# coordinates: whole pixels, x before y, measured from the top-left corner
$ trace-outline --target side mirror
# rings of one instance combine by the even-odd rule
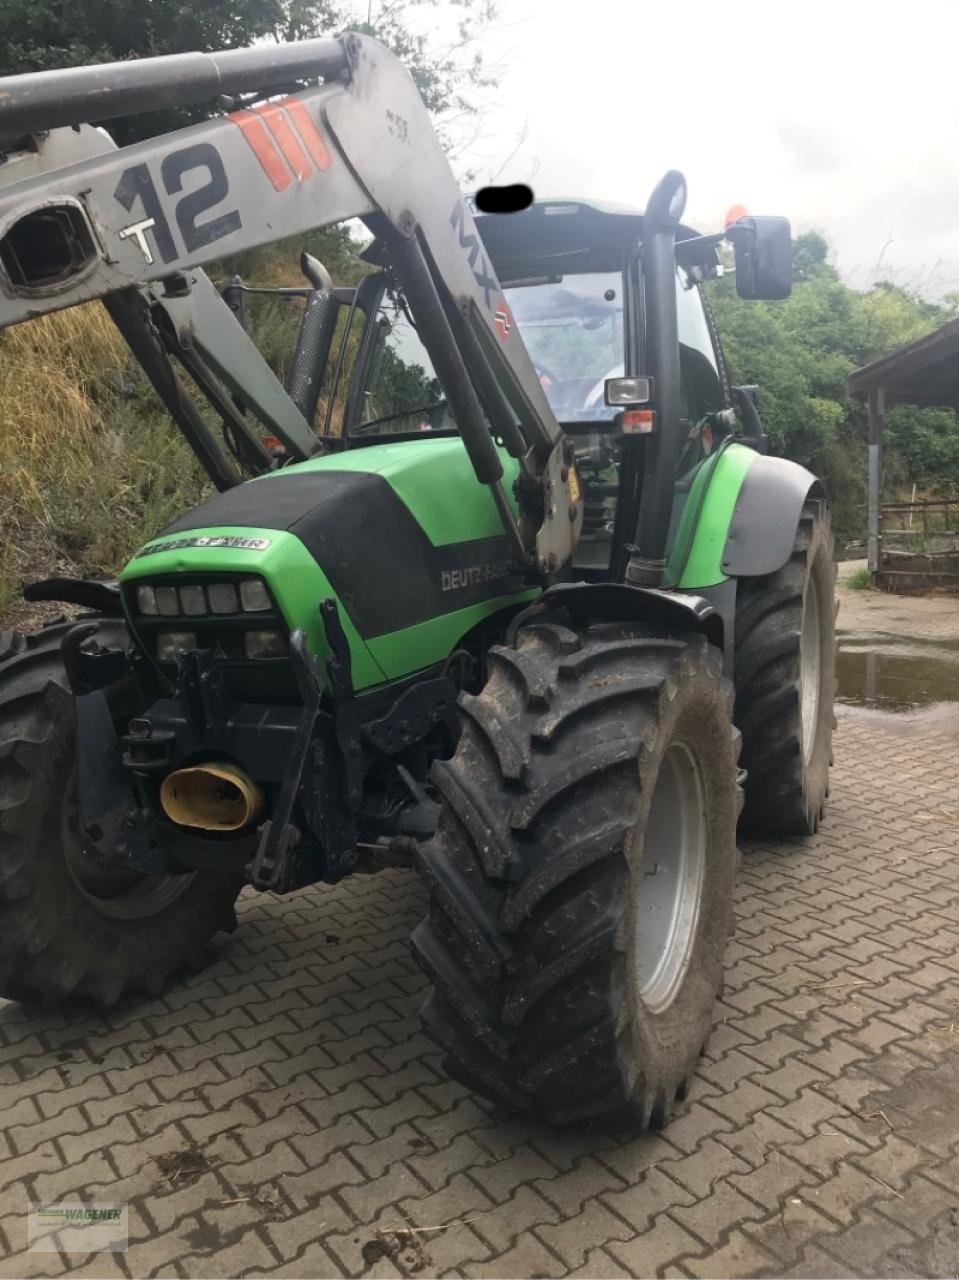
[[[727,228],[726,236],[734,245],[736,290],[740,298],[752,300],[779,300],[790,296],[792,280],[792,247],[789,221],[785,218],[772,216],[744,216]]]

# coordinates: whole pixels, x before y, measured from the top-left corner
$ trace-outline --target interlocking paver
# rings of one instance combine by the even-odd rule
[[[792,1160],[824,1179],[836,1173],[844,1162],[858,1155],[868,1155],[869,1148],[846,1133],[830,1125],[823,1125],[816,1134],[791,1147],[789,1153]]]
[[[801,1255],[805,1244],[811,1237],[822,1238],[829,1236],[837,1230],[836,1224],[820,1213],[807,1202],[796,1196],[782,1197],[778,1211],[759,1223],[746,1222],[743,1231],[764,1249],[775,1255],[780,1261],[780,1265],[788,1266],[795,1263]]]
[[[676,1207],[695,1203],[696,1197],[658,1168],[649,1170],[638,1182],[620,1191],[604,1194],[603,1201],[620,1217],[630,1224],[637,1234],[645,1232],[660,1213]]]
[[[859,1169],[850,1163],[845,1163],[831,1177],[817,1186],[806,1189],[801,1193],[816,1208],[834,1218],[841,1224],[848,1224],[863,1206],[884,1193],[888,1194],[888,1190],[882,1182]]]
[[[721,1247],[703,1257],[687,1257],[680,1260],[682,1265],[691,1275],[706,1278],[725,1277],[730,1278],[757,1275],[768,1275],[775,1266],[775,1258],[742,1230],[734,1229]]]
[[[886,1257],[893,1256],[898,1249],[913,1242],[915,1238],[910,1231],[865,1209],[859,1218],[843,1231],[830,1237],[827,1246],[829,1253],[851,1266],[861,1275],[873,1273],[877,1262]]]
[[[749,1199],[729,1183],[723,1182],[713,1188],[710,1194],[700,1199],[692,1205],[675,1207],[671,1211],[671,1216],[689,1232],[694,1234],[703,1244],[715,1248],[721,1243],[729,1230],[730,1223],[735,1222],[741,1225],[748,1220],[760,1220],[766,1216],[766,1209]]]
[[[815,840],[746,845],[735,899],[739,924],[715,1028],[684,1114],[663,1134],[630,1139],[605,1126],[562,1134],[534,1121],[506,1117],[442,1074],[439,1056],[413,1015],[425,985],[409,954],[408,937],[425,905],[414,876],[401,870],[281,899],[244,894],[239,929],[203,975],[181,983],[160,999],[124,1002],[105,1015],[70,1009],[52,1013],[0,1004],[0,1276],[108,1275],[114,1258],[61,1260],[25,1251],[25,1206],[30,1195],[130,1199],[132,1243],[118,1263],[128,1274],[327,1276],[459,1275],[945,1275],[959,1185],[959,989],[956,759],[959,713],[900,719],[841,711],[829,819]],[[212,1166],[193,1185],[170,1184],[154,1159],[195,1142]],[[425,1228],[414,1257],[388,1234],[406,1222]]]
[[[463,1269],[467,1277],[490,1277],[494,1280],[501,1280],[505,1277],[532,1275],[550,1280],[565,1276],[569,1269],[565,1263],[536,1237],[532,1236],[489,1262],[466,1264]]]
[[[560,1211],[535,1188],[530,1186],[521,1186],[511,1195],[508,1215],[499,1206],[486,1212],[475,1212],[470,1214],[470,1226],[489,1245],[493,1256],[501,1254],[514,1245],[519,1237],[525,1236],[535,1226],[545,1226],[558,1223],[561,1217]]]
[[[763,1205],[770,1211],[779,1210],[784,1197],[790,1195],[803,1185],[817,1181],[815,1173],[806,1166],[793,1159],[789,1149],[773,1148],[766,1154],[763,1165],[743,1175],[733,1175],[729,1181],[751,1199]]]
[[[865,1156],[855,1158],[854,1163],[874,1178],[881,1179],[884,1184],[896,1190],[901,1190],[907,1177],[926,1162],[926,1152],[894,1134],[890,1134],[885,1140],[882,1147]]]
[[[501,1204],[509,1201],[524,1183],[540,1187],[548,1196],[550,1181],[557,1179],[557,1170],[537,1151],[527,1148],[516,1155],[470,1170],[470,1175],[492,1199]]]
[[[668,1130],[669,1142],[687,1154],[693,1153],[704,1139],[722,1131],[729,1131],[733,1126],[733,1122],[728,1118],[724,1108],[723,1114],[706,1103],[697,1101],[691,1105],[686,1112],[671,1123]]]
[[[771,1117],[807,1136],[813,1136],[821,1123],[843,1113],[845,1109],[842,1104],[831,1099],[818,1089],[809,1088],[801,1091],[798,1097],[784,1105],[769,1108],[768,1113]]]
[[[494,1162],[494,1158],[478,1144],[474,1137],[468,1134],[458,1134],[449,1145],[433,1150],[418,1148],[409,1149],[406,1164],[431,1189],[438,1190],[447,1185],[453,1176],[466,1170],[474,1171]]]
[[[761,1112],[753,1116],[747,1125],[722,1133],[719,1137],[723,1144],[739,1155],[756,1170],[765,1163],[769,1152],[781,1153],[800,1141],[801,1137],[795,1131],[772,1118],[768,1113]]]
[[[561,1258],[567,1269],[571,1270],[583,1265],[587,1249],[593,1241],[600,1240],[608,1243],[617,1240],[625,1241],[633,1236],[633,1228],[610,1212],[600,1200],[589,1200],[581,1211],[555,1225],[536,1226],[533,1233]]]
[[[662,1213],[655,1219],[650,1227],[639,1235],[626,1242],[611,1242],[608,1247],[610,1253],[630,1276],[658,1276],[675,1258],[704,1252],[702,1242],[685,1230],[667,1213]]]
[[[743,1079],[729,1092],[709,1097],[705,1105],[712,1109],[727,1121],[726,1128],[743,1127],[756,1113],[780,1102],[781,1098],[753,1080]],[[760,1078],[765,1082],[769,1076],[763,1074]]]
[[[680,1160],[666,1160],[662,1164],[660,1169],[682,1185],[697,1198],[707,1196],[718,1181],[736,1173],[748,1171],[748,1167],[744,1161],[715,1139],[707,1138],[693,1154]]]
[[[651,1263],[638,1269],[617,1261],[603,1248],[588,1250],[583,1266],[567,1273],[569,1280],[615,1280],[619,1277],[639,1274],[650,1275],[656,1274],[655,1266]],[[667,1256],[672,1257],[675,1251],[671,1249],[671,1242],[664,1242],[664,1249],[670,1250]]]

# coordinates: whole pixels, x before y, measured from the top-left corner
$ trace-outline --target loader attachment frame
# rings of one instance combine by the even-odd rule
[[[177,350],[187,371],[207,381],[205,392],[218,412],[229,409],[230,396],[250,407],[293,457],[308,457],[320,443],[290,395],[282,388],[200,268],[220,257],[357,217],[381,240],[431,358],[479,481],[489,486],[520,565],[549,576],[569,560],[583,521],[574,459],[540,384],[477,230],[409,73],[385,47],[367,37],[344,38],[119,63],[0,79],[0,141],[23,150],[23,136],[163,107],[198,105],[229,94],[229,114],[119,150],[105,139],[99,155],[87,129],[83,160],[0,186],[0,327],[95,298],[105,298],[111,314],[171,407],[177,396],[156,346]],[[179,424],[188,419],[188,437],[221,488],[234,482],[238,471],[201,420],[179,401]],[[493,440],[499,440],[521,464],[518,521],[503,487],[503,468]],[[238,454],[256,462],[259,445],[253,434],[238,428]]]

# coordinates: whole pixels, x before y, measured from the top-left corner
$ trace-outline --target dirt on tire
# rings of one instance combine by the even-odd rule
[[[714,1002],[720,989],[738,856],[735,838],[740,796],[736,783],[738,736],[731,727],[732,687],[722,676],[722,655],[699,634],[664,634],[643,625],[601,624],[585,628],[538,620],[521,629],[514,646],[491,649],[489,681],[479,697],[462,695],[463,731],[453,760],[435,765],[433,777],[444,804],[437,834],[419,855],[417,866],[430,891],[430,914],[413,935],[414,952],[435,987],[422,1013],[428,1032],[444,1048],[449,1073],[500,1104],[560,1123],[611,1114],[642,1127],[663,1125],[681,1101],[711,1026]],[[642,862],[645,826],[665,751],[678,741],[695,754],[702,779],[706,853],[685,975],[668,1007],[653,1012],[643,1000],[635,967],[636,921],[644,890]]]

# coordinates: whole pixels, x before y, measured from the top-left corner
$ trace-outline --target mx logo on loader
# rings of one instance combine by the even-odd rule
[[[463,201],[459,200],[454,207],[449,223],[457,233],[460,248],[467,252],[469,264],[472,269],[476,282],[483,291],[487,309],[492,311],[491,290],[498,290],[497,280],[489,274],[490,269],[485,254],[481,254],[481,244],[477,234],[466,233],[466,221],[467,213]],[[481,269],[476,269],[477,258],[481,258]]]

